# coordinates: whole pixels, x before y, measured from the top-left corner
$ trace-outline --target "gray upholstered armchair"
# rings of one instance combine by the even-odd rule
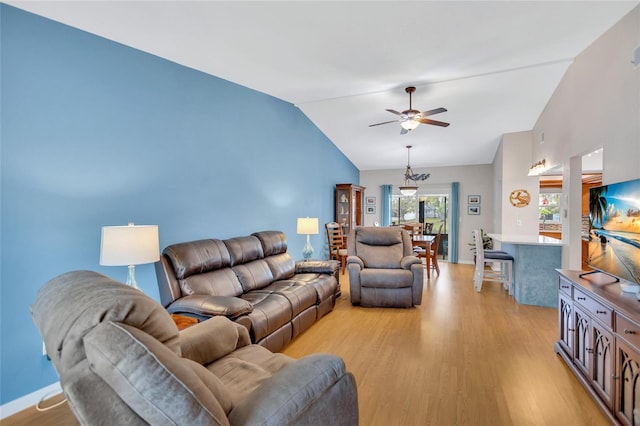
[[[350,233],[347,244],[348,255],[347,262],[350,286],[350,295],[352,304],[368,307],[410,307],[421,304],[423,288],[424,267],[418,257],[414,256],[411,239],[406,230],[398,227],[361,227],[353,229]]]
[[[313,354],[297,360],[251,343],[246,328],[224,317],[215,317],[179,331],[171,317],[161,305],[137,290],[90,271],[74,271],[55,277],[41,288],[32,307],[33,319],[41,333],[65,394],[74,413],[81,424],[100,425],[300,425],[323,424],[358,425],[357,391],[354,377],[346,371],[342,359],[331,354]]]

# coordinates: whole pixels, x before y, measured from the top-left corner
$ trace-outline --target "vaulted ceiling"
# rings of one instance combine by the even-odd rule
[[[491,164],[502,134],[531,129],[574,58],[640,2],[636,1],[467,1],[341,1],[235,2],[200,1],[7,1],[6,3],[288,101],[301,109],[360,170],[403,168],[406,164],[406,145],[412,145],[411,162],[413,167],[477,164]],[[448,128],[424,124],[401,136],[399,122],[373,127],[368,125],[398,118],[384,109],[408,110],[409,99],[404,90],[409,85],[418,87],[413,96],[413,108],[423,111],[444,106],[448,111],[429,118],[452,123]],[[249,107],[243,114],[261,114]]]

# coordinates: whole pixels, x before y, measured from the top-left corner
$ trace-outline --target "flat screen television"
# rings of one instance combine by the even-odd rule
[[[589,198],[589,234],[587,263],[593,269],[632,283],[640,284],[640,179],[606,185],[590,189]]]

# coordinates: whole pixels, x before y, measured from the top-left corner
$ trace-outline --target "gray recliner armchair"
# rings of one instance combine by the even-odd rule
[[[424,274],[424,266],[419,258],[414,256],[411,238],[405,229],[397,227],[359,227],[351,230],[347,244],[348,257],[347,262],[347,267],[349,274],[351,304],[367,307],[411,307],[421,304]]]
[[[313,354],[297,360],[251,343],[247,328],[224,317],[214,317],[180,331],[166,310],[158,303],[137,290],[90,271],[74,271],[55,277],[41,288],[31,309],[34,321],[43,336],[48,353],[59,375],[62,388],[73,412],[81,424],[100,425],[300,425],[323,424],[358,425],[357,392],[353,375],[345,371],[344,363],[339,357],[327,354]]]

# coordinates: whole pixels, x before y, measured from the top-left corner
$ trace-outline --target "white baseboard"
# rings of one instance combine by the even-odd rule
[[[37,404],[42,400],[62,392],[62,391],[59,381],[53,384],[17,399],[0,406],[0,419],[3,419],[14,414]]]

